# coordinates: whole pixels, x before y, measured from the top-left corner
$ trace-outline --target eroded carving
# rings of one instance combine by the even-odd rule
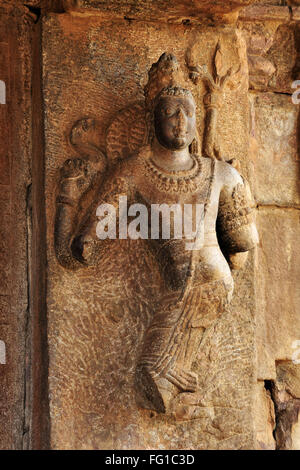
[[[74,124],[71,131],[70,138],[70,142],[72,146],[81,157],[66,160],[63,166],[60,170],[60,175],[58,185],[58,194],[56,200],[57,204],[55,226],[55,249],[57,258],[62,266],[69,269],[80,269],[83,265],[84,261],[74,242],[82,221],[92,203],[94,193],[101,181],[107,165],[107,161],[106,157],[100,149],[100,144],[97,140],[97,128],[95,119],[82,119]]]
[[[241,66],[235,69],[232,67],[227,68],[224,62],[223,55],[220,42],[217,43],[212,63],[212,75],[208,70],[207,66],[198,66],[197,60],[194,56],[192,49],[188,49],[186,56],[186,62],[190,72],[190,79],[196,84],[202,79],[207,87],[207,93],[204,98],[204,105],[206,109],[206,127],[204,135],[203,150],[203,156],[224,160],[216,138],[217,112],[222,103],[224,92],[227,87],[234,89],[239,88],[241,84]]]
[[[165,53],[151,68],[145,91],[145,107],[139,102],[121,112],[108,128],[105,156],[95,135],[95,123],[91,120],[78,121],[72,132],[71,141],[77,152],[81,151],[83,156],[65,163],[61,171],[57,203],[55,247],[58,260],[64,267],[73,269],[101,262],[101,241],[97,235],[96,209],[102,204],[110,204],[116,210],[117,236],[120,229],[120,197],[126,197],[128,206],[141,203],[147,210],[148,238],[148,248],[153,252],[165,282],[165,292],[146,332],[136,370],[136,387],[138,403],[142,407],[161,412],[173,413],[178,419],[182,418],[182,409],[191,410],[190,403],[201,403],[201,392],[198,388],[198,378],[192,367],[206,331],[224,311],[230,301],[233,289],[233,281],[228,262],[239,268],[245,260],[245,253],[256,246],[258,239],[253,219],[251,200],[246,182],[230,164],[222,160],[220,151],[215,150],[215,128],[217,106],[210,107],[215,112],[208,114],[206,142],[203,155],[196,153],[198,137],[196,125],[196,104],[175,57]],[[163,237],[163,227],[159,226],[159,236],[151,238],[153,221],[151,213],[153,206],[179,207],[180,218],[184,218],[187,204],[190,208],[195,228],[192,238],[184,232],[180,238],[176,235],[174,218],[169,237]],[[232,76],[232,71],[222,71],[218,47],[215,56],[216,74],[215,78],[205,76],[211,85],[210,97],[219,92],[223,85]],[[193,219],[198,207],[204,208],[199,219]],[[238,263],[235,258],[242,253]],[[74,138],[83,134],[84,138]],[[187,410],[185,417],[191,416]],[[85,144],[80,148],[81,140]]]

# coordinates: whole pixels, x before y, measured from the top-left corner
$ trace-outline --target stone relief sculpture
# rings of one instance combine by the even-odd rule
[[[97,228],[100,220],[108,225],[117,221],[116,236],[121,236],[121,223],[125,218],[132,221],[133,216],[142,211],[141,206],[147,208],[147,216],[139,217],[140,238],[145,238],[149,248],[154,254],[165,282],[165,293],[145,335],[136,370],[136,392],[139,406],[159,412],[175,413],[179,402],[188,404],[190,396],[201,395],[193,365],[205,331],[217,320],[229,303],[233,292],[233,281],[230,268],[240,268],[246,260],[245,254],[257,245],[258,237],[253,218],[253,207],[247,183],[231,164],[222,160],[216,145],[216,114],[223,88],[233,74],[238,74],[238,70],[221,72],[219,44],[214,59],[215,77],[210,76],[206,71],[190,67],[192,81],[202,79],[207,82],[209,91],[205,99],[207,118],[202,152],[196,125],[196,103],[175,57],[165,53],[151,68],[145,91],[145,104],[137,103],[120,112],[107,130],[106,155],[100,151],[101,145],[98,141],[97,122],[92,119],[82,119],[73,125],[70,141],[81,158],[67,160],[61,170],[57,199],[55,230],[55,248],[58,261],[67,269],[78,269],[101,262],[99,247],[102,243]],[[153,207],[159,212],[163,205],[171,210],[170,236],[165,236],[163,227],[153,231],[154,220]],[[182,226],[187,209],[194,230],[179,236],[176,230],[176,223]],[[97,208],[102,204],[107,204],[116,209],[117,219],[108,213],[99,215]],[[127,205],[134,208],[133,212],[125,215],[120,206],[121,199],[126,197]],[[147,226],[147,233],[142,233],[141,226],[143,220]]]

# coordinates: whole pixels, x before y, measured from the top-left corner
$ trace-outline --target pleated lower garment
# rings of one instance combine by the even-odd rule
[[[160,309],[155,313],[151,324],[145,334],[143,349],[138,366],[138,370],[146,370],[153,379],[162,378],[166,379],[174,385],[181,391],[195,392],[197,388],[197,376],[192,371],[192,365],[196,358],[204,332],[224,311],[228,302],[228,291],[222,279],[204,284],[193,285],[183,294],[179,291],[170,293],[163,298]]]

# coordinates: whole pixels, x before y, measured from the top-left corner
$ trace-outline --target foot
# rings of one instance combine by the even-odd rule
[[[136,375],[136,386],[138,403],[143,408],[150,409],[160,413],[166,413],[170,402],[179,392],[177,388],[170,382],[166,379],[161,377],[153,377],[153,376],[146,367],[142,366],[137,368]]]
[[[186,421],[203,417],[204,418],[211,414],[211,407],[209,407],[203,402],[203,398],[202,393],[198,391],[193,393],[180,393],[174,398],[170,404],[169,411],[172,416],[178,421]]]
[[[142,366],[137,369],[136,376],[136,383],[140,405],[145,408],[153,410],[162,413],[168,412],[172,401],[182,391],[189,392],[195,392],[197,389],[197,376],[195,373],[188,371],[177,371],[173,370],[169,371],[164,375],[156,376],[149,371],[146,366]]]

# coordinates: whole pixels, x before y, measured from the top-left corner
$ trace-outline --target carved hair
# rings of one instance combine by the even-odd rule
[[[188,97],[194,99],[192,94],[190,90],[177,86],[170,86],[163,88],[159,94],[155,97],[153,104],[153,110],[154,110],[159,100],[164,97],[169,96],[181,96]]]
[[[172,54],[163,53],[157,62],[153,64],[148,74],[148,82],[144,89],[146,107],[148,111],[153,111],[158,96],[163,92],[169,95],[184,94],[179,90],[184,90],[187,88],[185,80],[175,56]],[[188,90],[186,90],[187,94]]]
[[[181,87],[177,86],[169,86],[164,88],[163,88],[157,97],[168,96],[184,96],[193,97],[191,91]]]
[[[194,99],[191,91],[187,88],[188,84],[183,75],[179,67],[176,57],[173,54],[163,53],[157,62],[153,64],[148,74],[148,82],[144,89],[147,119],[149,127],[148,142],[151,142],[154,137],[154,109],[161,98],[165,96],[184,96]],[[197,135],[190,147],[190,153],[199,153],[199,139]]]

